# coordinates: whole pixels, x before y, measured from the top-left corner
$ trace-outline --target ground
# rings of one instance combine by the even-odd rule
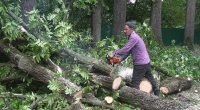
[[[172,100],[179,101],[182,103],[184,104],[182,105],[189,105],[189,107],[185,110],[200,110],[200,83],[195,82],[192,87],[188,90],[180,92],[180,93],[168,96],[165,98],[168,98]],[[195,48],[193,52],[192,53],[196,56],[200,56],[200,47],[199,45],[195,45]]]
[[[195,45],[194,47],[194,51],[192,53],[196,56],[200,56],[200,46],[199,45]]]
[[[192,84],[194,85],[188,90],[180,92],[180,93],[168,96],[165,98],[168,98],[175,101],[179,101],[184,105],[188,106],[189,107],[185,110],[200,110],[200,83],[194,83],[196,84]]]

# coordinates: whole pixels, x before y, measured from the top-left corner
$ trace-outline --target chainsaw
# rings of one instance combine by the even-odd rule
[[[108,54],[106,55],[107,63],[113,66],[114,68],[115,64],[120,64],[121,62],[121,57],[116,55],[112,56],[112,57]]]

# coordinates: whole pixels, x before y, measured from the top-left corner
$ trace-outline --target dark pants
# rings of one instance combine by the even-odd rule
[[[139,85],[141,81],[144,77],[148,79],[151,83],[152,84],[152,88],[155,94],[155,91],[159,91],[158,85],[157,84],[152,74],[151,75],[151,71],[150,62],[149,64],[141,65],[134,65],[133,75],[132,80],[132,86],[137,89],[139,89]]]

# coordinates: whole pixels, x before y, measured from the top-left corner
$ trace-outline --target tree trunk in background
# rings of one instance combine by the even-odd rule
[[[193,46],[194,36],[194,30],[195,18],[195,14],[196,0],[187,0],[187,10],[186,15],[185,30],[185,34],[184,32],[185,36],[185,40],[186,46],[187,44],[190,49],[191,49],[195,48],[193,47],[194,45]]]
[[[102,0],[98,0],[96,6],[95,4],[94,10],[92,14],[92,34],[94,38],[95,43],[99,41],[101,38],[101,26],[102,20],[101,16],[102,8]]]
[[[29,21],[29,20],[27,16],[26,17],[26,13],[34,9],[35,6],[36,8],[36,2],[37,4],[36,0],[22,0],[21,3],[21,9],[23,20],[27,25]]]
[[[154,0],[152,6],[151,12],[150,25],[157,39],[157,41],[160,42],[158,43],[162,45],[163,44],[162,40],[161,25],[161,16],[162,2],[161,0]]]
[[[126,2],[127,4],[126,0],[125,1],[123,0],[114,0],[113,16],[113,26],[112,35],[114,35],[117,41],[118,40],[120,39],[120,35],[121,31],[123,31],[124,26],[126,19]]]

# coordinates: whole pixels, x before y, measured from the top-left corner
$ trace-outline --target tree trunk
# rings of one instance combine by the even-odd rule
[[[95,43],[99,41],[101,38],[101,25],[102,21],[101,17],[102,9],[102,0],[98,0],[96,6],[94,8],[94,12],[92,14],[92,34],[94,38]]]
[[[187,46],[191,49],[194,49],[193,40],[194,42],[194,31],[195,17],[196,0],[187,0],[187,10],[186,15],[185,30],[185,41],[186,45],[189,45]]]
[[[147,110],[182,110],[188,106],[186,105],[180,105],[182,104],[176,101],[171,101],[161,98],[158,97],[141,91],[136,89],[125,86],[121,88],[119,93],[119,97],[121,101],[125,102],[134,106],[140,106],[142,109]]]
[[[158,42],[162,45],[163,45],[162,39],[161,26],[161,12],[162,8],[161,10],[162,5],[162,1],[160,0],[153,0],[152,8],[151,10],[151,14],[150,25],[156,37]]]
[[[114,35],[117,41],[120,39],[120,35],[121,31],[123,31],[124,26],[126,19],[126,2],[127,4],[126,0],[114,0],[113,15],[113,28],[112,35]]]
[[[108,76],[114,76],[118,75],[118,71],[116,67],[111,67],[113,66],[109,65],[106,63],[100,60],[95,59],[91,57],[88,57],[82,54],[77,53],[72,50],[65,48],[67,49],[65,49],[58,53],[60,56],[67,57],[71,56],[74,60],[76,60],[81,63],[85,65],[87,67],[93,69],[97,71],[100,71],[98,72]]]
[[[101,86],[107,89],[111,90],[112,88],[112,84],[114,80],[114,79],[115,78],[106,76],[100,75],[92,74],[91,82],[92,80],[92,82],[100,84]]]
[[[26,17],[26,13],[34,9],[36,6],[37,1],[35,0],[22,0],[21,3],[21,9],[23,20],[27,25],[29,21],[29,19],[27,15]]]
[[[80,91],[81,88],[76,85],[68,80],[69,79],[62,78],[64,77],[57,78],[53,76],[54,73],[50,70],[44,67],[34,63],[31,59],[27,57],[23,54],[18,51],[18,50],[13,47],[10,47],[4,44],[0,40],[0,51],[6,55],[8,56],[12,63],[16,65],[19,69],[29,74],[35,78],[37,80],[45,83],[49,83],[50,80],[54,79],[61,83],[63,85],[68,87],[74,91],[75,92]]]
[[[162,83],[160,87],[161,92],[166,95],[167,95],[180,92],[184,90],[190,89],[192,85],[192,79],[188,77],[187,78],[185,77],[173,77],[169,78],[162,82]]]
[[[81,101],[84,103],[90,103],[91,104],[100,106],[104,108],[109,108],[111,110],[115,110],[113,106],[111,105],[109,105],[103,101],[101,101],[95,97],[94,98],[93,94],[89,93],[85,95],[83,99],[82,97]]]
[[[113,80],[114,82],[115,78],[101,75],[97,75],[93,74],[92,77],[92,81],[95,83],[96,82],[100,84],[101,86],[110,90],[111,90],[113,85]],[[145,78],[143,78],[142,81],[141,81],[139,86],[140,90],[145,92],[150,93],[152,92],[152,86],[149,81]],[[121,87],[125,85],[124,84],[120,84]],[[127,82],[126,79],[125,82]]]

